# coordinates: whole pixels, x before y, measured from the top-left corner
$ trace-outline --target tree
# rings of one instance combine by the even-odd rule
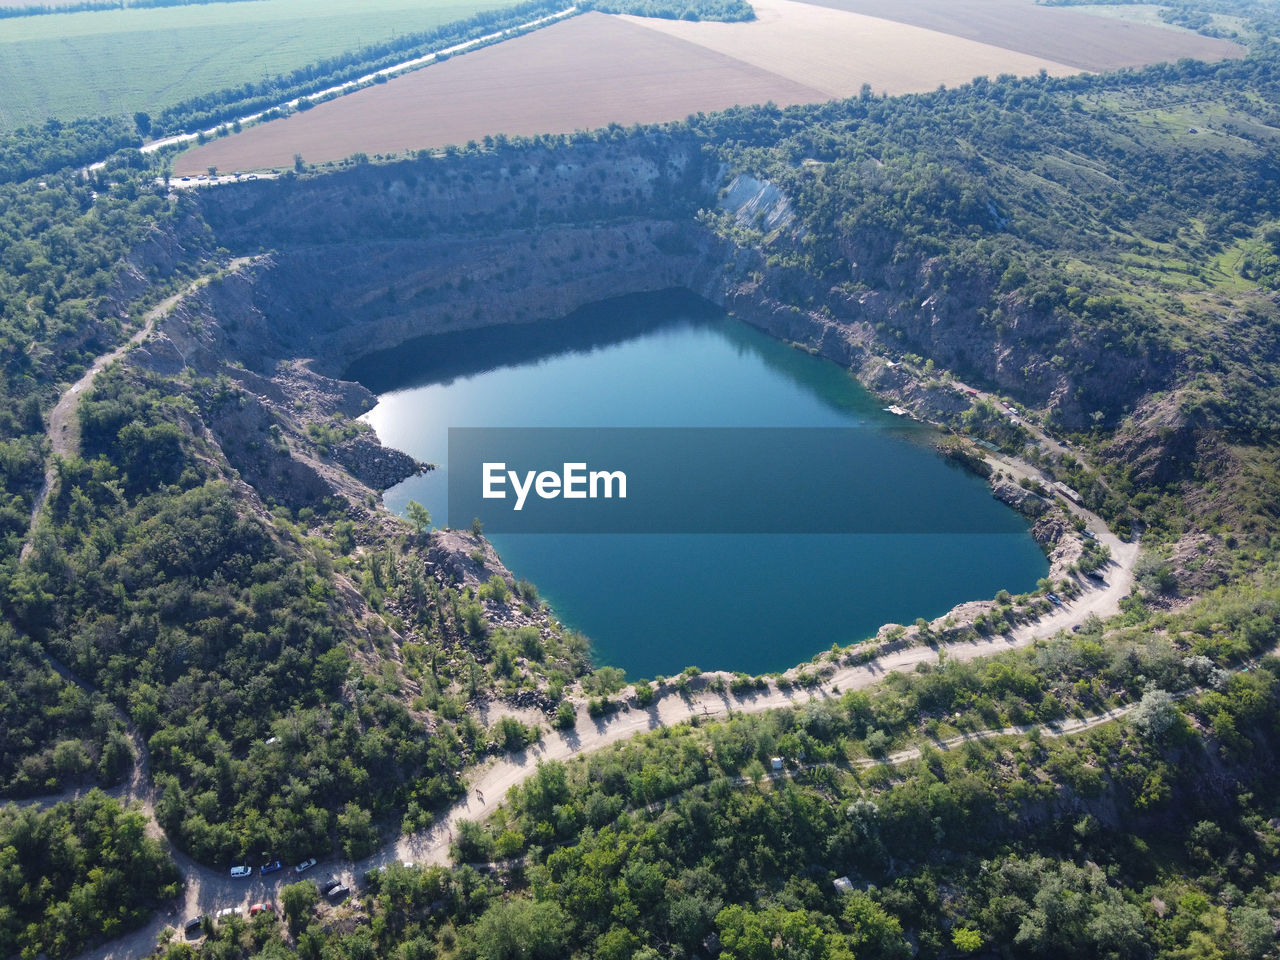
[[[406,509],[406,514],[415,531],[415,535],[420,535],[430,527],[432,518],[427,508],[415,500],[409,500]]]
[[[151,132],[152,120],[148,113],[139,111],[134,114],[133,118],[139,133],[145,137]]]
[[[553,903],[524,900],[506,900],[493,904],[476,923],[473,934],[476,953],[486,960],[550,960],[568,955],[563,942],[564,933],[570,926],[568,918],[560,907]]]
[[[890,915],[865,891],[855,891],[847,896],[841,919],[852,929],[847,938],[856,952],[882,958],[905,958],[911,956],[911,950],[903,934],[900,922],[897,918]]]
[[[337,818],[339,836],[344,854],[349,860],[358,860],[370,854],[378,847],[379,835],[373,824],[370,812],[357,806],[354,802],[348,802]]]
[[[1133,725],[1145,738],[1158,739],[1178,721],[1180,714],[1172,695],[1165,690],[1148,690],[1134,711]]]
[[[971,953],[981,949],[984,941],[979,931],[966,927],[957,927],[952,932],[952,945],[959,951],[963,953]]]
[[[296,938],[301,930],[305,928],[306,922],[310,917],[311,911],[319,899],[319,893],[314,883],[308,880],[288,885],[282,888],[280,893],[281,907],[288,924],[291,936]]]

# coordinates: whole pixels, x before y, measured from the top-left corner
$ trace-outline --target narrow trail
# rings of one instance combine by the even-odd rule
[[[73,455],[79,451],[79,426],[75,415],[81,398],[87,394],[97,376],[151,334],[157,322],[164,317],[181,301],[210,280],[209,276],[203,276],[158,304],[145,314],[143,326],[127,340],[111,351],[98,357],[84,374],[64,392],[50,412],[46,434],[50,448],[50,455],[46,464],[44,481],[32,507],[27,538],[20,552],[20,560],[26,560],[31,551],[38,518],[46,503],[56,476],[57,459]],[[252,259],[247,257],[234,260],[228,266],[229,271],[237,270]]]

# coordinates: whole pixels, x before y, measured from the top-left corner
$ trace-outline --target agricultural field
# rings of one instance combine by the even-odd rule
[[[804,0],[817,5],[921,27],[1068,64],[1083,70],[1099,71],[1188,58],[1212,61],[1244,55],[1243,46],[1151,22],[1135,22],[1115,16],[1098,17],[1078,8],[1049,7],[1022,0]]]
[[[756,21],[745,23],[694,22],[591,13],[526,36],[428,68],[278,121],[196,148],[176,160],[176,174],[289,167],[299,153],[308,163],[336,160],[358,152],[374,155],[459,144],[497,134],[566,133],[608,124],[681,120],[690,113],[770,101],[784,106],[856,95],[866,83],[877,93],[900,94],[962,84],[981,74],[1060,75],[1192,57],[1215,60],[1244,54],[1244,47],[1184,31],[1035,5],[1027,0],[928,0],[899,7],[896,0],[755,0]]]
[[[789,105],[828,99],[827,93],[706,49],[606,14],[588,13],[527,35],[470,53],[298,113],[195,148],[176,159],[175,174],[203,173],[210,165],[224,171],[292,166],[295,153],[312,162],[340,159],[356,152],[376,154],[464,143],[492,134],[525,135],[592,129],[614,122],[626,124],[681,119],[693,112],[719,110],[736,104],[768,101]]]
[[[259,0],[163,8],[108,10],[10,18],[0,21],[0,130],[7,130],[55,117],[61,119],[108,114],[156,113],[185,99],[301,67],[321,59],[404,34],[427,30],[485,11],[512,5],[504,0]]]
[[[626,18],[651,30],[673,36],[826,92],[829,99],[855,95],[866,82],[877,92],[892,95],[930,90],[941,84],[958,85],[982,74],[1034,75],[1042,69],[1055,76],[1079,72],[1076,66],[904,23],[791,0],[753,0],[758,20],[750,23],[704,23],[636,18]]]
[[[1074,67],[914,27],[787,0],[757,0],[755,22],[738,24],[685,22],[589,13],[526,36],[445,62],[300,113],[197,148],[177,159],[176,174],[203,173],[210,165],[224,171],[288,166],[296,153],[309,162],[335,160],[357,152],[383,154],[462,143],[494,134],[566,133],[609,124],[680,120],[695,112],[770,101],[784,106],[855,95],[864,82],[885,93],[931,90],[942,83],[958,84],[982,73],[1073,73]]]

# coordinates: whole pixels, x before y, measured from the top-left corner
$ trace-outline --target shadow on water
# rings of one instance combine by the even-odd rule
[[[355,380],[377,394],[437,383],[447,384],[455,379],[568,354],[585,354],[659,330],[692,325],[710,325],[724,318],[718,307],[683,288],[653,293],[633,294],[588,305],[562,318],[517,325],[499,325],[420,336],[398,346],[365,355],[352,362],[343,374],[344,379]]]

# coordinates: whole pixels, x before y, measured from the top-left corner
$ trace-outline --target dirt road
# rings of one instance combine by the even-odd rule
[[[33,505],[27,538],[23,545],[20,557],[25,560],[30,552],[37,520],[46,502],[56,475],[56,462],[59,457],[68,457],[77,453],[79,448],[79,424],[75,414],[81,397],[87,393],[97,375],[122,357],[127,351],[147,338],[152,332],[158,320],[164,317],[184,298],[208,282],[209,277],[201,277],[177,293],[162,301],[145,314],[143,326],[126,341],[110,352],[97,358],[89,369],[65,391],[50,412],[46,435],[50,443],[51,455],[46,465],[44,483]],[[234,271],[249,262],[251,258],[241,258],[231,262],[228,269]]]

